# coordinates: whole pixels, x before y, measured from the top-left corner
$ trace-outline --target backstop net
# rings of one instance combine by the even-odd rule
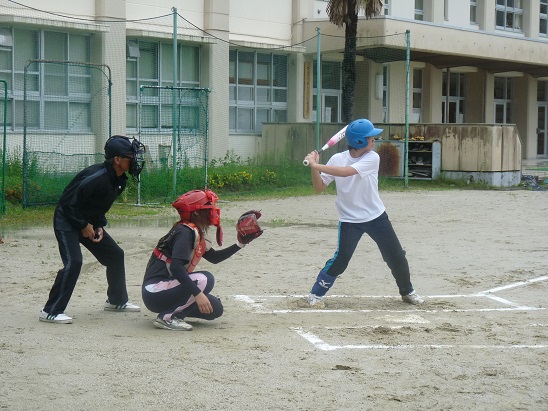
[[[89,165],[103,161],[103,136],[111,135],[110,74],[107,66],[81,62],[33,60],[27,63],[24,71],[23,122],[23,179],[22,202],[24,207],[42,204],[51,204],[57,201],[64,188],[77,172]]]
[[[180,193],[207,186],[208,144],[208,89],[201,88],[141,86],[140,91],[138,114],[138,138],[146,147],[146,165],[141,175],[138,191],[137,202],[143,204],[154,202],[165,202],[173,199]]]

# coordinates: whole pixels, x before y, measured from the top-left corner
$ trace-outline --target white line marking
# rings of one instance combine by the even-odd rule
[[[400,313],[408,313],[410,309],[404,310],[362,309],[358,310],[336,309],[290,309],[270,310],[262,309],[261,313],[266,314],[270,314],[309,313],[370,313],[377,312]],[[517,306],[511,308],[507,307],[501,308],[489,308],[467,309],[454,309],[456,308],[438,310],[434,309],[429,310],[425,309],[417,309],[412,311],[417,312],[429,313],[450,312],[478,312],[501,311],[532,311],[543,310],[546,308],[540,307]]]
[[[500,349],[504,350],[513,349],[547,349],[548,345],[462,345],[440,344],[431,344],[419,345],[415,344],[397,345],[332,345],[327,343],[313,333],[305,331],[301,328],[292,328],[295,332],[313,345],[314,347],[323,351],[331,351],[341,349],[362,349],[371,350],[406,349],[414,349],[423,348],[428,349],[439,348],[444,349],[462,347],[462,348],[485,349]]]
[[[481,294],[492,293],[517,287],[527,285],[534,283],[539,282],[546,280],[548,280],[548,276],[541,276],[543,277],[539,277],[532,279],[530,279],[514,283],[503,286],[498,287],[487,290],[481,292]]]
[[[426,300],[431,299],[470,298],[486,298],[508,306],[503,308],[454,309],[423,309],[417,308],[416,311],[428,313],[447,312],[477,312],[500,311],[531,311],[544,310],[544,307],[534,307],[524,306],[501,297],[494,295],[495,292],[507,290],[513,288],[524,286],[543,281],[548,280],[548,275],[521,281],[467,295],[439,295],[425,296]],[[281,309],[269,310],[265,309],[262,303],[272,299],[284,299],[291,298],[304,299],[308,295],[272,295],[268,296],[248,295],[234,295],[235,299],[246,303],[253,307],[258,313],[273,314],[304,313],[356,313],[385,312],[398,313],[409,312],[409,309],[405,310],[359,310],[337,309]],[[325,298],[332,299],[357,298],[380,299],[399,299],[399,296],[347,295],[330,295]]]

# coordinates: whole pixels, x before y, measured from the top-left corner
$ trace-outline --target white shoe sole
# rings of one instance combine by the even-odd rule
[[[105,311],[122,312],[141,312],[140,307],[136,308],[123,308],[109,307],[105,306],[104,309]]]
[[[171,327],[160,321],[155,320],[153,323],[156,328],[163,329],[174,331],[191,331],[193,327],[189,324],[188,325],[187,323],[188,327],[182,328]]]
[[[46,318],[40,317],[39,316],[39,321],[50,323],[59,324],[70,324],[74,321],[72,319],[68,319],[58,320],[53,319],[51,320]]]

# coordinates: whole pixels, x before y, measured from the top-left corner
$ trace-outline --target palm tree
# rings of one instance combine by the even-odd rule
[[[383,0],[330,0],[326,9],[330,22],[340,27],[345,26],[345,43],[344,56],[342,64],[342,72],[343,76],[342,83],[342,120],[346,123],[352,121],[354,100],[354,91],[356,74],[355,59],[356,53],[358,14],[361,10],[365,10],[365,15],[367,19],[379,15],[383,7]]]

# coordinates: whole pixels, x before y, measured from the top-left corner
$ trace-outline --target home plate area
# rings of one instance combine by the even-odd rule
[[[545,321],[520,323],[505,327],[505,316],[519,312],[532,313],[546,308],[531,304],[526,304],[499,296],[505,292],[547,281],[548,275],[502,286],[471,294],[449,295],[424,295],[425,303],[418,306],[403,303],[399,296],[351,295],[329,295],[324,298],[325,306],[321,308],[309,307],[306,295],[235,295],[234,298],[256,314],[270,314],[295,317],[295,326],[289,328],[318,349],[325,351],[343,349],[405,349],[467,347],[473,349],[548,349],[548,325]],[[522,295],[528,295],[525,287]]]

